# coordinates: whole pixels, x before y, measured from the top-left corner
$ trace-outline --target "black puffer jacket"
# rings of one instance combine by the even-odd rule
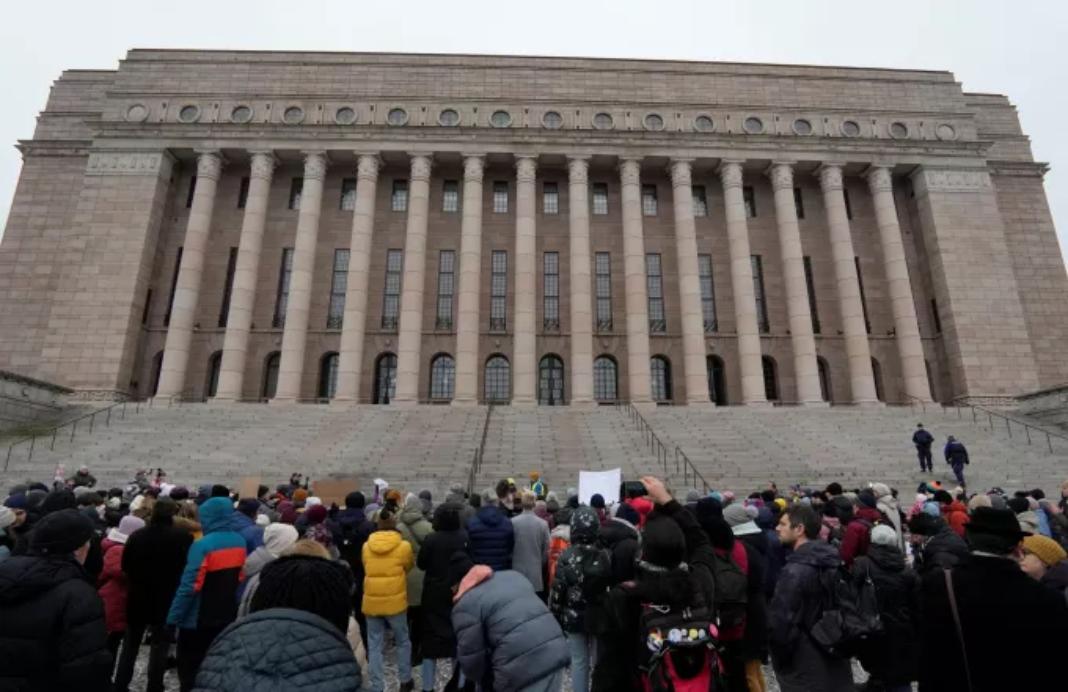
[[[596,542],[600,524],[598,514],[590,507],[581,507],[572,514],[570,521],[570,535],[571,545],[560,555],[551,587],[549,602],[549,607],[565,632],[595,632],[594,627],[604,621],[599,612],[605,596],[612,582],[612,571],[611,556]]]
[[[869,575],[874,585],[884,632],[868,645],[859,658],[865,668],[878,680],[889,686],[904,685],[916,679],[918,656],[919,579],[913,571],[906,567],[903,554],[895,547],[872,543],[867,554],[857,559],[852,568],[853,577],[858,583]]]
[[[919,555],[917,570],[921,576],[933,570],[940,570],[954,567],[969,555],[967,543],[943,521],[938,533],[924,540]]]
[[[598,536],[600,544],[611,554],[612,582],[615,585],[634,578],[640,548],[637,529],[628,522],[619,518],[614,518],[600,528]]]
[[[187,554],[194,537],[187,531],[174,525],[168,520],[164,522],[156,521],[130,535],[125,545],[122,556],[122,570],[127,575],[129,586],[127,606],[127,620],[133,624],[160,625],[164,623],[185,566]]]
[[[215,639],[200,667],[194,690],[201,692],[280,692],[291,690],[306,692],[357,692],[361,686],[361,672],[351,648],[341,632],[327,620],[306,611],[284,608],[273,608],[254,613],[231,624]]]
[[[14,556],[0,563],[0,689],[43,692],[76,690],[80,692],[91,692],[108,689],[112,660],[107,648],[103,603],[90,583],[82,566],[70,555],[52,557]]]
[[[423,628],[421,646],[424,657],[436,659],[443,658],[454,658],[456,653],[456,641],[451,619],[453,597],[448,578],[450,559],[455,552],[467,552],[467,535],[460,525],[460,518],[463,510],[461,505],[447,502],[435,510],[433,522],[434,530],[423,542],[417,558],[417,567],[425,572],[422,597]]]

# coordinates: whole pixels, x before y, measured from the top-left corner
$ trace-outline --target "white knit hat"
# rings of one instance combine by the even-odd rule
[[[889,525],[881,524],[872,528],[870,537],[873,544],[877,544],[890,546],[894,546],[898,545],[898,539],[896,531]]]

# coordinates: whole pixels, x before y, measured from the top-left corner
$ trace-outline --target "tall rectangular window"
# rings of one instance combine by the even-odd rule
[[[458,181],[454,180],[444,180],[443,185],[442,212],[447,213],[456,213],[459,209],[459,188]]]
[[[350,256],[350,249],[335,249],[331,280],[331,285],[326,329],[342,329],[347,287],[347,279]]]
[[[391,201],[391,210],[394,212],[403,212],[407,211],[408,205],[408,180],[394,180],[392,184]]]
[[[505,181],[495,181],[493,184],[493,213],[508,213],[508,183]]]
[[[291,186],[288,204],[288,209],[293,210],[299,210],[301,206],[302,191],[303,185],[303,178],[299,177],[294,177],[291,182]]]
[[[339,202],[339,209],[343,211],[353,211],[356,206],[356,196],[357,178],[342,178]]]
[[[802,191],[801,187],[794,187],[793,192],[796,215],[798,219],[804,219],[805,215]]]
[[[272,323],[273,329],[280,329],[284,327],[292,269],[293,253],[293,248],[283,248],[278,280],[277,284],[276,303]]]
[[[643,216],[656,217],[658,212],[657,195],[657,189],[655,185],[642,185],[641,190],[641,194],[642,210]]]
[[[857,278],[864,319],[867,333],[871,334],[872,329],[869,317],[868,308],[866,300],[864,285],[859,257],[855,257],[855,267]]]
[[[193,175],[190,179],[187,195],[186,203],[185,204],[186,208],[191,208],[193,203],[197,181],[197,176]]]
[[[932,316],[936,333],[942,333],[942,326],[938,306],[936,299],[932,298],[930,301]]]
[[[610,332],[613,328],[611,278],[611,265],[610,252],[597,252],[595,256],[596,326],[598,332]]]
[[[608,187],[606,183],[594,183],[592,186],[592,213],[595,215],[608,215]]]
[[[225,328],[227,325],[234,278],[238,253],[238,247],[231,247],[229,253],[223,298],[217,325],[220,328]]]
[[[387,251],[383,308],[381,326],[383,330],[396,330],[398,321],[403,263],[403,251],[398,249],[391,249]]]
[[[557,183],[553,182],[546,182],[543,186],[543,214],[559,214],[559,196]]]
[[[164,326],[169,326],[176,290],[179,273],[182,259],[183,247],[179,247],[177,251],[167,307],[164,320]]]
[[[757,210],[754,187],[749,186],[743,186],[743,200],[746,211],[747,218],[753,218],[757,217]]]
[[[698,256],[699,264],[699,277],[701,293],[703,322],[703,328],[706,333],[717,332],[718,324],[715,302],[712,261],[711,254],[702,254]]]
[[[647,253],[646,261],[649,329],[651,333],[666,333],[666,320],[663,293],[661,254],[657,253]]]
[[[443,330],[451,330],[453,326],[453,299],[455,288],[455,252],[451,250],[441,250],[439,254],[438,287],[438,298],[436,316],[436,329]]]
[[[821,329],[815,292],[814,279],[810,256],[803,256],[803,262],[812,324],[814,334],[821,334]]]
[[[843,186],[843,194],[844,202],[847,218],[851,220],[853,217],[853,213],[850,200],[848,189]]]
[[[493,250],[491,257],[491,286],[490,325],[490,331],[505,331],[506,327],[507,271],[507,252],[502,250]]]
[[[762,264],[762,257],[759,255],[751,255],[751,268],[753,281],[755,304],[757,312],[758,323],[758,327],[761,333],[768,333],[770,330],[764,283]]]
[[[559,306],[559,252],[544,252],[543,257],[543,331],[559,331],[560,327]]]
[[[693,209],[694,217],[704,217],[708,215],[708,210],[706,190],[704,186],[692,186]]]
[[[250,177],[242,177],[240,184],[237,205],[237,209],[244,209],[246,206],[250,183]]]

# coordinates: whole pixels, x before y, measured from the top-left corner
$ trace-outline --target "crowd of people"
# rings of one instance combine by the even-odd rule
[[[187,488],[143,472],[126,488],[99,489],[87,468],[67,480],[12,486],[0,510],[0,690],[129,690],[137,657],[147,650],[147,691],[159,692],[168,668],[176,667],[181,690],[384,690],[384,656],[395,654],[399,690],[432,689],[440,677],[448,690],[556,692],[568,675],[573,692],[647,690],[762,692],[769,661],[782,691],[854,691],[853,660],[867,671],[866,691],[907,690],[918,680],[921,691],[1059,689],[1066,679],[1054,650],[1068,640],[1068,481],[1052,499],[1039,490],[969,492],[925,480],[910,499],[881,482],[854,489],[769,486],[746,495],[723,490],[677,496],[655,476],[623,484],[617,497],[581,496],[576,488],[553,489],[535,472],[523,484],[507,478],[478,495],[454,485],[441,503],[428,490],[404,491],[378,479],[367,494],[355,491],[328,507],[296,473],[285,483],[242,498],[224,484]]]

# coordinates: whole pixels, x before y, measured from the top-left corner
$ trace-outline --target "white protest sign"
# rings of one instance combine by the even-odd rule
[[[581,504],[588,505],[592,496],[596,494],[601,494],[607,503],[617,502],[619,498],[619,492],[622,479],[621,468],[602,471],[580,471],[578,488],[579,500]]]

